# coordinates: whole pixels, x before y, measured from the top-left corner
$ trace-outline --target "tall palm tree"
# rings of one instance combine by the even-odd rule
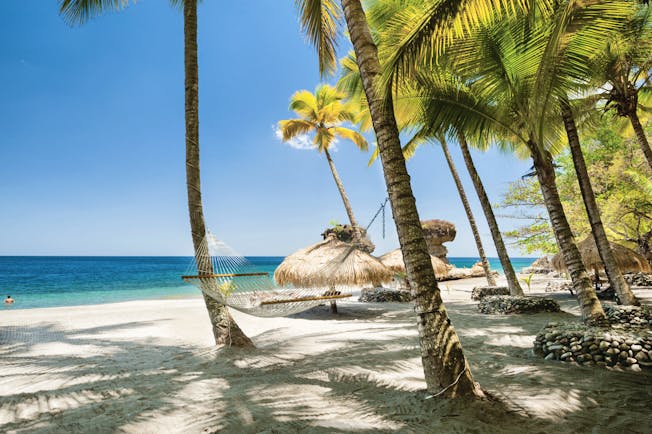
[[[441,297],[423,233],[400,143],[399,132],[394,115],[391,93],[379,91],[378,85],[381,69],[377,47],[373,38],[360,0],[340,0],[346,24],[355,52],[379,148],[385,179],[407,273],[414,295],[425,380],[429,391],[448,397],[465,396],[483,396],[483,392],[475,382],[467,363],[458,336],[452,327]],[[334,0],[296,0],[301,12],[302,26],[316,46],[320,59],[321,72],[326,70],[321,54],[330,51],[323,46],[332,46],[337,29],[337,24],[330,26],[327,17],[335,17],[335,22],[341,15]]]
[[[455,183],[462,203],[464,208],[470,225],[485,274],[489,286],[496,286],[496,282],[489,265],[475,220],[474,215],[473,214],[460,178],[449,150],[445,135],[441,134],[438,139]]]
[[[324,84],[317,86],[314,94],[306,90],[299,91],[291,96],[290,109],[297,114],[300,118],[279,121],[279,127],[284,141],[288,141],[300,135],[310,133],[314,134],[313,143],[316,150],[324,153],[345,207],[350,223],[356,234],[361,237],[361,230],[356,220],[347,194],[329,151],[335,142],[337,138],[347,139],[353,142],[360,150],[365,151],[369,148],[365,138],[357,131],[341,126],[345,122],[357,122],[357,113],[354,112],[353,107],[344,101],[346,95],[329,85]]]
[[[186,150],[186,178],[191,231],[196,261],[200,274],[213,274],[212,262],[201,253],[206,234],[201,196],[199,158],[198,75],[197,46],[197,0],[171,0],[172,6],[183,6],[184,26],[185,102]],[[253,346],[252,342],[242,331],[232,318],[227,308],[210,297],[203,293],[204,299],[211,323],[216,345],[226,344],[244,347]],[[81,24],[106,11],[122,9],[129,2],[114,0],[60,0],[60,12],[70,24]]]
[[[502,266],[511,295],[518,296],[524,295],[510,259],[496,218],[490,201],[478,172],[473,161],[465,135],[461,132],[458,132],[457,136],[459,144],[467,170],[472,180],[477,195],[487,221],[498,256]]]
[[[395,114],[400,132],[418,128],[418,129],[403,147],[403,154],[406,160],[413,157],[418,146],[432,138],[426,133],[427,129],[423,125],[424,121],[418,117],[420,107],[411,100],[398,98],[394,105]],[[473,234],[479,257],[489,286],[495,286],[496,282],[489,265],[473,213],[470,207],[466,193],[447,145],[445,135],[435,134],[440,143],[450,171],[454,181]],[[359,72],[354,54],[350,53],[341,60],[342,73],[337,86],[350,94],[352,100],[356,101],[359,107],[361,128],[371,128],[370,121],[369,109],[364,96]],[[377,146],[369,162],[369,166],[379,157]]]
[[[496,282],[491,272],[479,232],[465,192],[446,143],[441,142],[447,137],[437,131],[431,131],[426,127],[428,120],[423,114],[423,108],[410,96],[419,95],[418,83],[411,81],[407,87],[404,82],[394,90],[398,98],[394,102],[394,109],[400,131],[418,128],[418,130],[403,147],[403,155],[407,160],[413,157],[417,148],[434,136],[438,137],[438,141],[442,144],[442,149],[455,183],[468,219],[485,275],[490,286],[495,286]],[[511,294],[517,296],[522,296],[523,292],[508,254],[488,197],[469,152],[464,134],[458,133],[458,138],[465,162],[489,226],[496,250]],[[342,74],[337,84],[338,88],[345,90],[359,105],[362,115],[361,128],[367,127],[369,108],[364,99],[364,92],[360,78],[360,74],[354,55],[350,53],[340,61]],[[381,17],[375,17],[375,26],[382,29],[383,23],[377,21],[389,18],[386,14]],[[379,157],[377,146],[369,161],[369,165]]]
[[[627,305],[636,305],[640,304],[622,275],[614,256],[604,228],[582,151],[574,115],[569,102],[565,99],[560,99],[561,115],[562,116],[581,193],[587,213],[598,252],[605,267],[606,272],[612,287],[615,291],[621,303]]]
[[[570,2],[556,6],[552,17],[532,19],[527,17],[501,21],[469,33],[468,37],[455,41],[447,50],[447,55],[454,57],[455,73],[466,78],[449,80],[426,77],[421,87],[427,91],[423,98],[429,105],[428,116],[433,126],[454,126],[468,134],[480,136],[491,134],[525,147],[532,159],[559,247],[563,255],[577,293],[584,320],[589,323],[603,323],[605,317],[582,262],[571,230],[563,210],[556,186],[552,155],[559,147],[562,132],[554,97],[574,87],[578,71],[585,71],[589,57],[601,48],[605,37],[616,28],[620,19],[628,13],[628,6],[618,3],[579,4]],[[401,32],[400,22],[394,21],[396,26],[386,30]]]
[[[650,87],[652,60],[650,53],[652,49],[652,11],[648,4],[638,6],[636,13],[624,22],[624,30],[614,37],[606,46],[601,55],[596,58],[594,64],[594,82],[605,90],[600,95],[603,100],[605,109],[629,120],[634,130],[636,137],[650,168],[652,168],[652,151],[638,112],[643,108],[640,99],[643,92],[649,95]],[[649,113],[650,107],[644,107]]]

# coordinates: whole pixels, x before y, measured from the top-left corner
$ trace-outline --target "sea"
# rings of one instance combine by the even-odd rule
[[[175,298],[200,295],[199,291],[193,286],[182,281],[181,276],[192,272],[192,257],[117,257],[113,256],[99,257],[78,256],[74,257],[0,256],[0,296],[3,300],[9,294],[16,302],[12,305],[0,304],[0,310],[9,309],[23,309],[97,304],[136,300]],[[272,273],[285,257],[246,257],[256,271]],[[479,260],[473,257],[449,257],[449,262],[458,267],[470,267]],[[512,264],[517,272],[531,264],[536,258],[512,258]],[[497,258],[489,258],[492,269],[502,272],[502,268]]]

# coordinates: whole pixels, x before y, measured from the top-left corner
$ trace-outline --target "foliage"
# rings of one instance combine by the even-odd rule
[[[583,150],[589,174],[608,237],[612,240],[633,248],[637,247],[646,233],[652,230],[652,184],[644,156],[632,138],[623,138],[613,130],[611,119],[603,119],[594,131],[581,134],[583,141]],[[558,250],[543,203],[537,180],[530,177],[512,183],[498,206],[508,212],[506,216],[524,221],[528,223],[504,234],[525,253],[539,252],[554,253]],[[575,236],[580,239],[590,235],[591,230],[581,197],[570,153],[564,153],[557,158],[557,182],[564,209]]]
[[[532,279],[534,275],[534,273],[530,273],[527,277],[520,279],[526,284],[528,288],[528,292],[532,291],[531,290],[531,287]]]
[[[313,144],[319,152],[327,151],[333,144],[337,137],[350,140],[361,150],[366,151],[368,147],[366,139],[357,131],[341,126],[345,122],[357,123],[360,117],[354,107],[345,100],[346,95],[330,85],[323,84],[316,87],[314,94],[306,90],[297,91],[291,96],[290,107],[300,118],[294,119],[282,120],[278,122],[283,141],[287,141],[299,135],[313,133]]]

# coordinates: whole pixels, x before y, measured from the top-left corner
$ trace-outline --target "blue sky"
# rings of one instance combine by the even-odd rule
[[[186,255],[192,252],[187,215],[184,168],[183,31],[182,14],[164,1],[140,1],[120,13],[106,14],[81,27],[70,27],[59,17],[55,1],[3,0],[0,4],[0,90],[0,255]],[[203,191],[207,225],[243,255],[284,255],[315,241],[331,219],[346,222],[345,213],[324,157],[311,150],[296,150],[275,138],[275,122],[292,116],[287,107],[290,95],[298,89],[313,89],[320,81],[314,52],[300,33],[293,1],[253,0],[246,2],[203,2],[199,8],[200,128]],[[457,240],[448,244],[450,256],[477,256],[465,215],[440,148],[427,146],[408,165],[421,218],[443,218],[454,222],[458,229]],[[360,223],[367,223],[387,194],[379,164],[367,169],[368,155],[341,141],[333,156]],[[497,201],[509,183],[528,171],[529,163],[493,151],[473,154],[492,201]],[[489,233],[456,146],[451,147],[466,185],[488,254],[495,256]],[[385,240],[377,223],[369,230],[380,254],[399,246],[391,218]],[[509,220],[500,220],[504,230],[514,223]]]

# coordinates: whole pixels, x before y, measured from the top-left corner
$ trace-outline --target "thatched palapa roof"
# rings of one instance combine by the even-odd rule
[[[385,266],[394,272],[406,272],[401,249],[396,249],[381,256],[379,259]],[[445,277],[448,273],[448,267],[442,260],[435,256],[430,255],[433,268],[436,276],[439,277]]]
[[[611,249],[621,272],[641,272],[650,273],[652,270],[649,263],[643,256],[628,248],[615,243],[610,242]],[[590,236],[577,244],[586,270],[603,269],[604,266],[598,252],[594,237]],[[552,257],[550,262],[556,270],[562,272],[567,270],[561,253],[558,253]]]
[[[333,235],[324,240],[294,253],[285,258],[274,273],[274,278],[279,285],[293,285],[299,287],[315,287],[375,285],[390,281],[392,277],[392,272],[376,258],[352,244],[339,241]]]

